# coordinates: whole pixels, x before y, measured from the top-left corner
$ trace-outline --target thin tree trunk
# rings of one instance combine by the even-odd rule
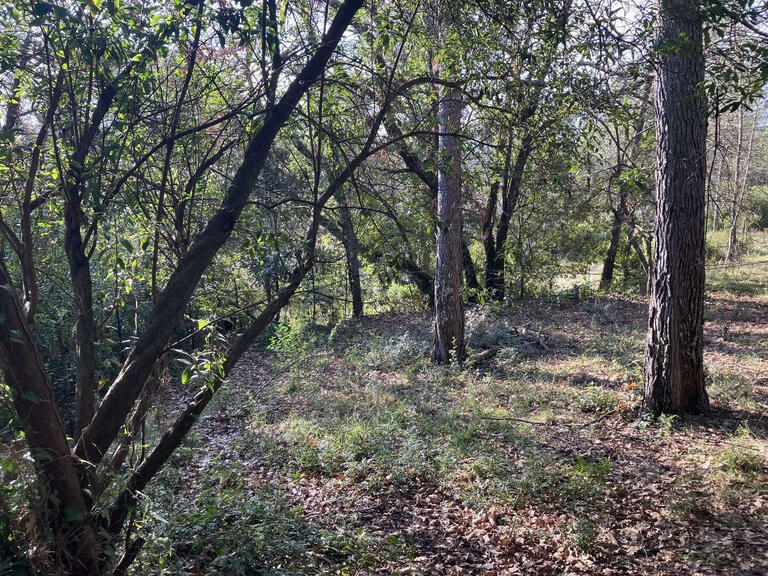
[[[337,195],[339,202],[340,218],[340,222],[342,234],[342,242],[344,246],[346,258],[347,275],[352,297],[353,316],[357,318],[362,316],[364,311],[363,304],[362,291],[360,275],[360,261],[359,257],[360,247],[359,242],[354,230],[350,209],[347,203],[346,196],[341,189]]]
[[[728,262],[735,257],[738,250],[737,241],[737,226],[739,217],[743,214],[743,207],[747,191],[747,186],[751,162],[754,137],[757,121],[757,116],[753,121],[746,152],[746,158],[742,159],[743,146],[742,142],[743,126],[743,109],[739,110],[739,124],[738,133],[739,142],[737,158],[737,168],[735,177],[734,194],[734,200],[732,205],[731,220],[731,225],[729,231],[729,240],[728,253],[725,261]],[[743,227],[746,231],[746,220],[744,218]],[[747,234],[743,231],[743,235]]]
[[[706,152],[707,117],[701,84],[704,80],[703,36],[700,9],[698,0],[659,0],[659,20],[656,43],[666,47],[659,57],[655,103],[656,115],[657,161],[656,173],[657,197],[654,258],[652,262],[648,336],[644,368],[644,388],[643,411],[654,414],[667,413],[698,412],[708,408],[708,400],[704,378],[703,345],[704,279]]]
[[[322,72],[348,24],[362,4],[362,0],[346,0],[339,8],[321,45],[289,86],[280,101],[269,110],[260,129],[250,140],[241,165],[234,175],[219,210],[213,215],[172,274],[142,332],[90,423],[85,429],[76,446],[76,455],[90,462],[98,463],[117,436],[127,416],[132,409],[157,359],[164,351],[167,343],[182,318],[184,309],[189,301],[201,277],[220,248],[229,237],[237,220],[245,207],[254,184],[265,162],[273,141],[301,98]]]
[[[725,161],[725,155],[723,155],[720,160],[716,179],[716,183],[714,188],[713,201],[714,206],[713,211],[712,230],[713,232],[719,230],[720,226],[720,202],[722,197],[721,190],[722,178]]]
[[[629,192],[621,177],[628,165],[633,165],[639,151],[639,145],[645,125],[646,112],[649,105],[653,78],[647,77],[641,102],[634,128],[634,133],[625,150],[621,148],[618,129],[616,134],[617,160],[611,180],[617,182],[618,187],[619,205],[617,209],[613,209],[613,226],[611,232],[611,239],[604,263],[600,285],[600,290],[609,290],[612,284],[616,258],[622,225],[626,223],[628,240],[629,245],[633,246],[637,252],[646,274],[648,270],[647,264],[643,256],[642,249],[638,247],[635,235],[635,227],[634,216],[628,208],[628,198]]]
[[[610,243],[606,255],[603,266],[599,288],[603,291],[608,291],[611,287],[613,279],[616,258],[619,246],[620,237],[621,237],[622,220],[617,211],[615,211],[612,225]]]
[[[498,302],[503,302],[505,295],[505,272],[506,244],[509,232],[509,224],[522,192],[522,185],[525,168],[533,146],[533,134],[529,131],[523,138],[518,149],[514,165],[509,174],[505,176],[502,192],[502,202],[496,237],[496,245],[493,253],[494,257],[492,261],[487,262],[486,269],[486,288],[488,289],[489,297]],[[531,117],[533,113],[525,117]]]
[[[96,351],[95,347],[97,332],[92,299],[92,280],[89,261],[82,235],[83,216],[82,207],[82,193],[86,172],[86,162],[91,148],[103,121],[118,91],[117,84],[113,82],[105,87],[100,94],[88,124],[69,163],[64,193],[64,223],[65,227],[64,248],[68,263],[75,300],[76,325],[76,416],[74,438],[78,438],[95,414],[95,371]]]
[[[427,298],[429,308],[434,309],[434,286],[433,277],[427,272],[422,269],[410,258],[402,254],[387,254],[378,249],[372,249],[364,245],[359,245],[359,253],[369,261],[373,262],[383,260],[392,269],[408,276],[423,297]],[[343,243],[344,235],[340,225],[323,216],[320,223],[335,237]],[[272,296],[268,296],[268,301]]]
[[[505,284],[504,276],[505,244],[510,214],[508,209],[509,174],[510,170],[512,147],[512,132],[507,135],[504,164],[501,183],[495,182],[491,185],[485,216],[483,231],[484,246],[486,259],[485,276],[485,287],[488,298],[494,301],[503,301]],[[494,223],[496,216],[498,201],[498,193],[501,188],[501,213],[498,220],[496,236],[494,236]],[[503,234],[505,235],[504,242],[499,242],[498,238]],[[502,254],[497,253],[501,248]]]
[[[453,356],[459,361],[463,361],[465,354],[464,331],[464,314],[462,298],[462,217],[461,194],[461,143],[455,134],[460,128],[463,104],[458,90],[451,87],[440,89],[443,94],[438,107],[439,153],[437,208],[437,252],[435,278],[435,321],[433,359],[439,363],[448,363]]]
[[[511,170],[511,151],[513,140],[513,131],[509,132],[508,136],[502,186],[501,207],[498,223],[495,244],[492,250],[486,249],[486,254],[493,257],[486,260],[485,285],[489,298],[500,302],[504,300],[506,283],[505,276],[506,244],[509,232],[509,223],[521,195],[524,172],[530,155],[533,149],[534,137],[533,128],[529,126],[521,139],[514,165]],[[542,65],[536,76],[543,80],[547,77],[554,62],[554,56],[557,44],[565,41],[572,0],[565,0],[556,15],[554,32],[557,40],[553,45],[551,56]],[[542,87],[537,87],[526,105],[522,109],[516,123],[523,127],[535,117],[541,102]],[[497,202],[489,200],[489,206]]]
[[[744,202],[746,198],[748,189],[748,180],[750,172],[754,139],[758,118],[757,112],[754,112],[752,127],[750,131],[749,141],[747,149],[747,154],[741,186],[739,205],[739,212],[743,214]],[[743,217],[743,226],[742,237],[744,238],[744,242],[746,241],[747,223],[747,218]]]
[[[482,238],[486,262],[486,291],[488,288],[488,265],[495,261],[495,251],[496,245],[493,233],[498,195],[500,184],[497,180],[491,184],[482,227]]]
[[[478,303],[478,294],[481,289],[472,257],[466,242],[462,239],[461,245],[462,255],[462,260],[465,280],[468,291],[467,301],[472,304]]]
[[[76,417],[73,437],[77,438],[91,420],[95,412],[95,372],[97,332],[92,299],[92,280],[90,272],[90,264],[86,255],[81,233],[81,216],[79,203],[74,197],[66,200],[65,215],[65,250],[69,263],[71,280],[75,297],[76,325],[75,332],[76,354]]]
[[[725,261],[727,265],[736,256],[737,228],[739,214],[740,194],[741,193],[740,184],[742,169],[743,139],[743,108],[739,108],[738,117],[737,139],[736,162],[735,171],[733,181],[733,193],[731,202],[730,215],[729,238],[727,252]]]

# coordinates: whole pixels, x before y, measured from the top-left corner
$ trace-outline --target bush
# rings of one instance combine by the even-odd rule
[[[752,216],[750,224],[750,228],[764,230],[768,229],[768,186],[761,186],[750,190],[751,194],[748,199],[747,210]]]
[[[707,263],[718,263],[724,261],[726,256],[725,250],[718,244],[715,243],[711,238],[707,238],[705,249],[705,259]]]

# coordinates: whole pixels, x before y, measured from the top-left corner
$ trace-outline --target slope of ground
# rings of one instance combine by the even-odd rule
[[[423,315],[386,315],[342,324],[329,333],[310,328],[279,331],[270,351],[252,351],[151,494],[141,523],[156,531],[135,570],[139,574],[540,574],[759,575],[768,564],[768,302],[764,286],[727,270],[709,275],[715,289],[707,299],[706,360],[713,411],[705,416],[637,422],[646,309],[640,301],[602,297],[560,302],[524,301],[502,310],[468,310],[468,334],[474,360],[464,367],[439,368],[429,364],[430,319]]]

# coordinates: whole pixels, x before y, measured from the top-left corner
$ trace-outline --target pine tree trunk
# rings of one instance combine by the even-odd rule
[[[644,392],[643,411],[655,414],[668,413],[699,412],[709,407],[704,379],[703,350],[704,258],[705,234],[706,130],[707,122],[704,97],[699,85],[704,81],[704,62],[702,48],[702,24],[698,0],[659,0],[659,23],[657,31],[657,45],[662,46],[658,64],[655,108],[656,113],[657,163],[656,180],[657,196],[654,256],[651,271],[648,335],[644,371]]]
[[[439,363],[447,363],[453,358],[462,361],[465,355],[464,332],[464,315],[462,297],[462,217],[461,194],[461,148],[459,139],[454,135],[460,128],[462,109],[461,95],[456,88],[443,88],[438,113],[439,142],[438,147],[439,158],[437,208],[437,254],[435,276],[435,325],[433,359]]]

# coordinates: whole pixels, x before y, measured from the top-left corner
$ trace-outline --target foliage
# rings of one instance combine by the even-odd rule
[[[636,403],[637,366],[622,360],[642,346],[626,335],[604,334],[578,344],[512,321],[508,307],[550,304],[563,311],[612,292],[635,296],[644,290],[655,210],[651,79],[657,47],[652,44],[653,15],[617,2],[468,0],[359,2],[77,0],[10,2],[0,5],[0,350],[4,376],[0,389],[0,571],[72,572],[89,553],[101,573],[146,539],[136,571],[233,573],[323,569],[366,570],[379,554],[410,554],[417,545],[400,535],[381,540],[351,529],[333,533],[305,522],[302,510],[275,486],[248,486],[249,470],[226,461],[206,461],[198,493],[183,492],[181,472],[214,437],[193,437],[210,413],[240,398],[226,383],[250,354],[265,354],[280,391],[265,412],[257,394],[230,407],[234,416],[251,418],[242,448],[293,480],[346,478],[365,488],[403,490],[422,482],[456,490],[464,504],[522,506],[553,498],[568,512],[572,545],[586,555],[599,532],[599,519],[582,512],[599,501],[613,470],[602,458],[549,454],[530,427],[502,419],[530,412],[548,426],[563,414],[545,407],[538,386],[549,377],[539,359],[549,352],[584,346],[569,372],[566,392],[550,391],[580,418],[612,414]],[[759,96],[767,79],[762,6],[756,2],[703,2],[709,62],[706,86],[722,150],[711,153],[711,204],[735,208],[712,227],[740,224],[738,258],[749,274],[720,266],[728,259],[723,229],[710,234],[707,256],[709,287],[722,293],[765,296],[765,218],[765,127],[759,122]],[[434,369],[422,327],[347,340],[349,331],[374,329],[365,317],[378,314],[405,325],[428,308],[435,292],[435,198],[440,180],[436,108],[446,78],[434,78],[436,69],[451,70],[450,85],[465,101],[460,130],[467,342],[474,356],[466,366]],[[744,137],[734,147],[735,119],[748,106],[756,160],[740,174],[731,158],[746,157]],[[722,372],[713,376],[713,392],[749,404],[753,392],[745,382]],[[612,387],[597,374],[576,383],[575,373],[598,360],[607,358],[624,384]],[[535,380],[510,389],[508,380],[481,372],[488,362]],[[613,246],[617,281],[597,289],[595,278]],[[525,465],[514,465],[488,437],[517,443]],[[754,468],[741,453],[722,456],[728,470]],[[589,311],[600,322],[613,314],[610,301]],[[266,388],[263,373],[245,369]],[[714,181],[720,153],[723,175]]]

